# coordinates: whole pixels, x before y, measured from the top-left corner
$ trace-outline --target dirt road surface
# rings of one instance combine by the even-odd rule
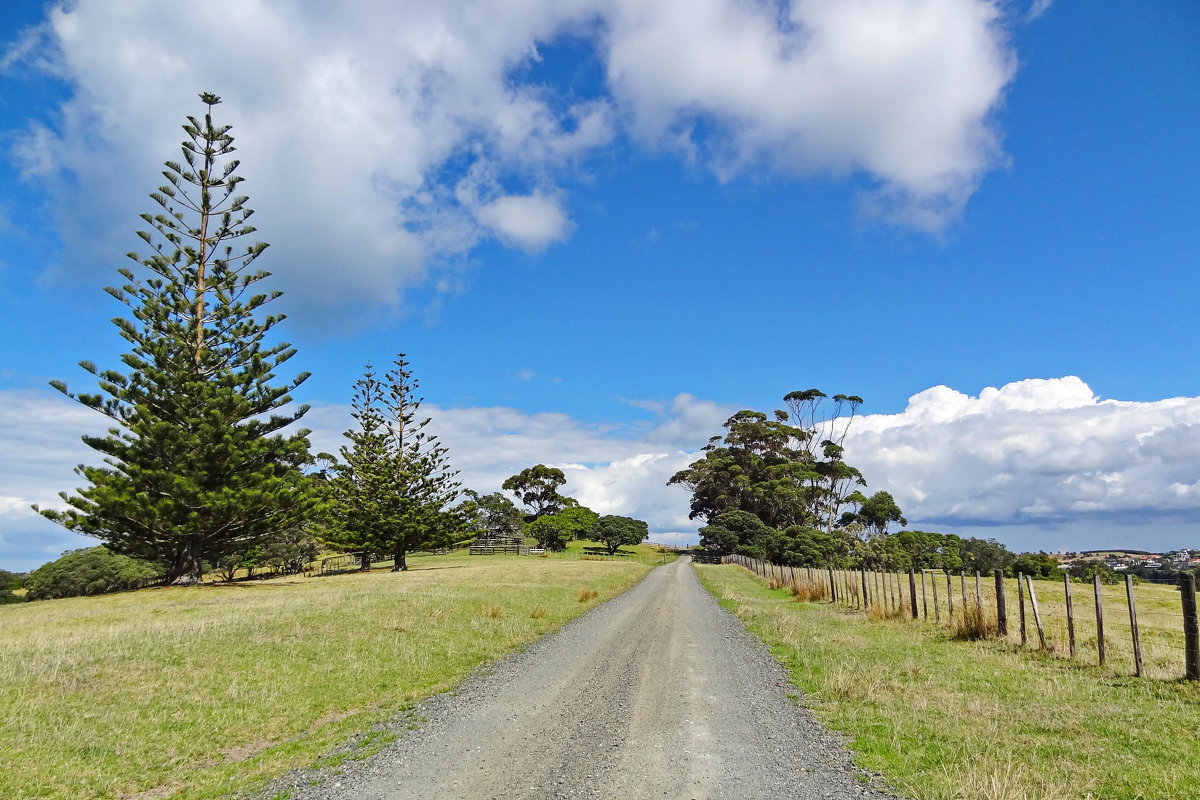
[[[844,749],[790,698],[785,672],[752,636],[700,586],[686,557],[655,570],[634,588],[465,682],[456,692],[432,698],[417,709],[424,722],[379,753],[313,785],[305,785],[312,774],[292,776],[292,800],[399,800],[403,799],[476,800],[506,798],[711,798],[724,800],[888,797],[864,784]]]

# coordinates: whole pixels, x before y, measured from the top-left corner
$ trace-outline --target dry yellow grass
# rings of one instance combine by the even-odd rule
[[[379,573],[180,589],[154,589],[116,595],[0,607],[0,647],[6,666],[0,673],[0,798],[7,800],[88,800],[92,798],[214,798],[266,780],[301,764],[420,698],[455,684],[475,666],[531,641],[628,587],[649,570],[646,565],[624,562],[547,561],[512,557],[417,558],[409,573]],[[592,588],[589,600],[577,597],[581,582]]]

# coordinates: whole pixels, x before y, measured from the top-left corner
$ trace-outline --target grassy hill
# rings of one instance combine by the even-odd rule
[[[0,743],[0,796],[8,800],[213,798],[259,785],[293,767],[309,765],[333,748],[426,696],[454,685],[475,667],[527,643],[629,587],[650,569],[642,560],[451,556],[413,557],[409,573],[381,572],[185,588],[159,588],[106,596],[12,605],[0,608],[0,652],[5,653],[5,669],[0,671]]]

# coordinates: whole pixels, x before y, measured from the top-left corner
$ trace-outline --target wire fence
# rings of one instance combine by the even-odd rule
[[[722,562],[741,565],[767,580],[774,588],[790,588],[798,600],[824,602],[862,610],[873,618],[910,619],[948,629],[955,638],[972,639],[994,638],[1117,673],[1168,680],[1200,680],[1200,634],[1197,617],[1196,580],[1193,574],[1183,573],[1175,585],[1136,583],[1130,575],[1119,585],[1103,585],[1099,578],[1087,583],[1074,582],[1065,574],[1061,580],[1036,580],[1027,575],[1006,578],[999,569],[991,575],[941,570],[898,571],[784,566],[732,554]]]

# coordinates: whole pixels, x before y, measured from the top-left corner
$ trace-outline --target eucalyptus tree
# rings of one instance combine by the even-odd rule
[[[853,487],[865,485],[860,472],[844,461],[842,444],[854,413],[862,401],[857,396],[835,395],[831,409],[824,406],[825,395],[816,389],[788,394],[785,398],[790,410],[776,410],[771,414],[750,410],[739,411],[724,422],[725,435],[712,437],[702,449],[705,456],[673,475],[667,484],[684,486],[692,493],[691,516],[712,522],[717,515],[736,510],[755,514],[766,526],[779,530],[795,526],[823,528],[828,535],[837,525],[840,511]]]
[[[564,509],[577,505],[577,501],[572,498],[561,495],[558,490],[566,483],[566,477],[561,469],[538,464],[506,479],[502,485],[503,490],[512,492],[522,504],[530,509],[530,522],[546,515],[555,514]]]
[[[150,229],[136,232],[150,249],[150,255],[128,254],[141,267],[119,269],[124,284],[106,291],[129,309],[129,315],[113,321],[132,349],[120,357],[125,370],[101,369],[88,360],[80,365],[98,381],[99,393],[72,394],[61,380],[50,383],[59,391],[108,417],[112,425],[104,436],[83,436],[84,443],[103,456],[104,466],[81,466],[75,471],[91,484],[72,495],[62,492],[66,510],[37,509],[46,517],[74,531],[101,539],[111,552],[159,563],[173,583],[200,582],[204,560],[215,563],[231,553],[247,551],[277,531],[295,528],[314,504],[300,470],[309,461],[307,430],[284,431],[304,415],[308,406],[292,406],[290,393],[308,377],[307,372],[277,384],[274,372],[296,353],[288,343],[269,343],[269,334],[285,315],[263,315],[263,308],[281,294],[258,287],[270,273],[250,268],[268,246],[247,238],[256,231],[248,222],[253,212],[241,193],[231,126],[214,124],[213,109],[221,98],[205,92],[203,119],[187,116],[181,162],[165,162],[165,184],[149,195],[160,210],[140,216]]]
[[[809,484],[814,490],[814,511],[828,534],[833,531],[841,507],[854,486],[866,486],[860,472],[843,461],[844,442],[859,407],[864,401],[856,395],[835,394],[831,399],[817,388],[788,393],[783,399],[790,409],[790,417],[806,434],[800,441],[815,466]]]

